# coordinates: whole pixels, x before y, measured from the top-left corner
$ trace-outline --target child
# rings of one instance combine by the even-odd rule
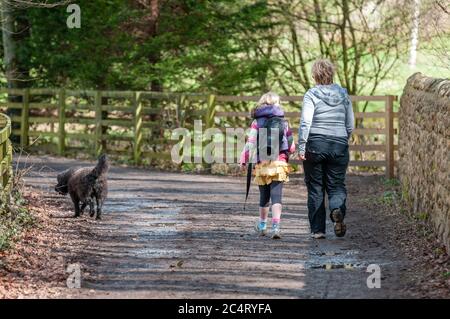
[[[256,162],[255,171],[255,182],[259,185],[260,197],[259,207],[260,218],[255,227],[256,231],[261,235],[265,235],[267,231],[267,220],[269,212],[270,200],[272,204],[272,230],[271,237],[274,239],[281,239],[280,226],[280,220],[282,209],[282,191],[283,183],[288,181],[288,176],[290,169],[288,162],[289,153],[295,152],[295,146],[291,130],[289,128],[287,121],[284,120],[284,112],[280,104],[280,99],[277,94],[270,92],[263,95],[260,99],[257,106],[252,112],[253,121],[251,125],[249,136],[241,155],[240,164],[243,169],[249,161],[252,163]],[[270,154],[272,149],[278,150],[278,154]],[[274,134],[271,133],[274,128],[276,129]],[[272,136],[279,137],[273,140]],[[267,145],[270,143],[280,145]]]

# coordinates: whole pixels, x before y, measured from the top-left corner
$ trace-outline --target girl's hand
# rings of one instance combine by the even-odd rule
[[[306,160],[305,155],[304,154],[300,154],[299,152],[298,157],[298,159],[302,161]]]
[[[239,165],[241,172],[244,172],[246,169],[246,164],[244,163],[242,163]]]

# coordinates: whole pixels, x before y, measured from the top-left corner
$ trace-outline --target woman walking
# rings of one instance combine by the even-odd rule
[[[299,157],[303,164],[308,195],[307,205],[312,237],[317,239],[325,238],[326,224],[325,191],[327,192],[331,219],[334,223],[334,231],[337,237],[345,236],[346,227],[344,220],[346,209],[346,195],[345,176],[349,161],[348,141],[354,128],[354,116],[351,102],[346,90],[333,82],[335,71],[334,65],[328,60],[320,59],[315,62],[312,68],[312,75],[316,85],[305,94],[304,98],[299,130]]]

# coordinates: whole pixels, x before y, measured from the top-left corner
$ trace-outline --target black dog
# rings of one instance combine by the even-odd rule
[[[96,166],[92,168],[70,168],[58,174],[55,189],[59,194],[65,195],[69,194],[73,202],[75,209],[75,217],[79,217],[84,211],[87,205],[89,205],[90,211],[90,216],[93,217],[95,213],[94,206],[94,199],[97,206],[97,211],[96,219],[101,219],[102,207],[107,196],[108,187],[107,186],[107,174],[109,167],[109,161],[105,154],[98,159],[98,162]]]

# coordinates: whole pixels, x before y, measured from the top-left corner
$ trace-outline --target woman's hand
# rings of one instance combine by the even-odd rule
[[[240,163],[239,168],[240,166],[240,171],[243,172],[247,171],[246,170],[246,164],[244,163]]]
[[[306,160],[305,155],[305,154],[298,153],[300,154],[298,154],[298,158],[301,162],[302,161]]]

